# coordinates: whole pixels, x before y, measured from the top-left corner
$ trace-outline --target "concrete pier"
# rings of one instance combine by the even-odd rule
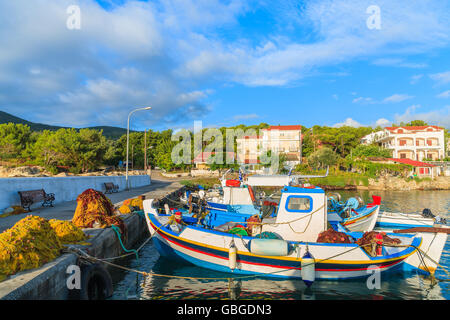
[[[23,271],[0,283],[0,299],[8,300],[13,299],[47,300],[52,299],[68,299],[69,293],[66,283],[68,275],[67,266],[77,264],[77,256],[73,254],[64,254],[58,258],[37,269]],[[83,247],[90,255],[100,258],[106,258],[118,256],[124,254],[116,234],[111,228],[99,229],[90,228],[82,230],[92,237],[88,240],[92,245]],[[152,185],[133,189],[115,194],[107,195],[116,206],[121,204],[124,200],[141,195],[145,195],[147,199],[151,198],[158,199],[177,194],[183,186],[176,181],[152,180]],[[0,232],[10,227],[16,222],[29,214],[38,215],[47,219],[71,220],[76,208],[76,200],[56,205],[52,208],[37,209],[30,213],[0,219]],[[127,249],[131,249],[148,234],[145,220],[135,213],[125,215],[121,215],[128,230],[128,238],[124,241],[124,245]]]

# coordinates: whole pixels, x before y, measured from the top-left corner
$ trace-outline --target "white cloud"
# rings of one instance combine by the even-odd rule
[[[352,103],[369,104],[374,103],[373,99],[369,97],[357,97],[359,98],[354,98],[352,101]]]
[[[363,126],[362,124],[351,118],[347,118],[344,122],[340,123],[337,123],[332,126],[335,127],[339,127],[346,126],[355,127],[359,127]]]
[[[416,84],[423,76],[423,74],[419,74],[411,76],[411,78],[410,83],[412,84]]]
[[[236,115],[232,118],[236,121],[243,120],[254,119],[259,118],[259,115],[252,113],[254,114],[248,114]]]
[[[414,98],[414,96],[406,95],[408,94],[395,94],[385,98],[383,101],[385,103],[395,103],[404,101],[410,99]]]
[[[450,71],[448,71],[446,72],[438,73],[429,75],[430,78],[435,81],[439,84],[445,84],[450,83]]]
[[[375,123],[375,126],[386,127],[391,125],[393,123],[387,119],[383,118],[378,119]]]
[[[433,110],[425,112],[420,113],[416,113],[415,110],[422,107],[419,105],[412,105],[406,109],[404,113],[400,114],[395,114],[392,121],[385,118],[381,118],[372,123],[364,124],[357,121],[351,118],[347,118],[344,122],[334,124],[332,127],[340,127],[344,126],[359,127],[363,126],[365,127],[369,126],[373,128],[380,126],[381,127],[386,127],[390,126],[394,123],[399,124],[401,121],[406,123],[415,120],[422,120],[432,125],[436,125],[441,126],[445,128],[450,128],[450,106],[447,106],[441,109]]]
[[[450,41],[449,35],[450,23],[446,15],[447,5],[442,2],[434,2],[410,1],[406,4],[393,1],[381,0],[377,3],[382,9],[383,18],[382,29],[375,32],[367,28],[365,22],[367,18],[366,9],[371,3],[364,0],[347,3],[340,1],[324,0],[306,2],[300,11],[293,1],[281,11],[296,23],[303,27],[312,28],[310,36],[318,41],[296,42],[286,37],[274,37],[270,39],[270,49],[264,50],[268,37],[261,39],[261,44],[254,47],[248,45],[248,40],[231,44],[212,41],[186,63],[179,71],[190,77],[204,76],[209,73],[217,76],[217,72],[221,72],[228,80],[252,86],[269,85],[274,86],[285,85],[307,76],[312,68],[317,68],[351,60],[386,54],[393,56],[398,54],[426,52],[433,48],[444,46]],[[407,67],[424,67],[426,64],[415,64],[403,62]],[[271,11],[279,13],[271,7]]]
[[[446,90],[448,91],[445,91],[437,95],[438,98],[450,98],[450,90]]]
[[[374,60],[387,56],[393,59],[411,53],[417,54],[447,45],[450,41],[449,4],[444,1],[411,0],[406,3],[387,0],[376,0],[382,10],[382,30],[369,30],[366,26],[366,8],[372,3],[368,0],[346,2],[328,0],[306,1],[300,8],[297,1],[277,2],[202,0],[122,1],[112,2],[112,9],[104,10],[93,0],[77,0],[81,10],[81,30],[66,29],[67,7],[73,4],[72,0],[30,2],[25,0],[10,1],[0,1],[0,35],[3,50],[0,50],[0,103],[5,110],[35,121],[43,121],[61,125],[85,125],[90,124],[125,125],[127,113],[136,106],[152,105],[151,116],[136,117],[135,122],[145,121],[145,125],[182,121],[191,116],[202,116],[210,110],[208,99],[211,94],[207,89],[217,82],[253,86],[287,86],[316,72],[320,68],[356,60]],[[258,10],[266,12],[274,20],[273,31],[247,35],[245,26],[240,26],[240,17]],[[307,37],[288,36],[297,28],[307,32]],[[374,103],[373,98],[355,97],[354,103]],[[440,81],[446,80],[443,75],[434,77]]]
[[[446,128],[450,128],[450,106],[447,106],[441,109],[433,110],[427,112],[417,113],[414,111],[421,106],[414,105],[406,109],[406,111],[402,114],[396,114],[394,117],[394,122],[398,124],[398,123],[403,122],[409,122],[413,120],[422,120],[430,124],[435,125],[441,126]]]
[[[373,61],[374,66],[375,65],[382,66],[387,66],[400,67],[417,69],[419,68],[423,68],[427,67],[427,64],[423,63],[419,63],[405,62],[403,59],[399,58],[380,58]]]

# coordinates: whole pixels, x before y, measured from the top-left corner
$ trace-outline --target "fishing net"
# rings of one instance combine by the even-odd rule
[[[246,232],[247,230],[248,235],[257,234],[261,232],[261,220],[258,215],[254,215],[247,219],[247,227]]]
[[[3,214],[0,214],[0,217],[7,217],[13,215],[15,215],[27,212],[23,207],[19,206],[11,206],[11,207],[5,210]]]
[[[62,245],[55,231],[47,220],[38,216],[32,216],[30,215],[17,222],[14,226],[0,234],[0,281],[4,279],[8,276],[24,270],[37,268],[59,256]]]
[[[259,234],[254,236],[255,238],[268,239],[283,239],[280,236],[275,233],[271,232],[263,231],[265,232],[263,232]]]
[[[53,219],[52,218],[49,222],[51,226],[56,233],[57,236],[62,244],[66,244],[75,243],[82,241],[86,239],[86,237],[83,231],[72,223],[73,222]]]
[[[228,233],[235,234],[243,236],[248,236],[248,234],[245,227],[241,225],[237,225],[237,226],[229,230],[228,229]]]
[[[114,216],[114,207],[110,200],[101,192],[91,189],[87,189],[77,197],[77,207],[74,215],[72,221],[74,225],[80,228],[94,228],[96,227],[103,228],[115,225],[120,228],[122,234],[126,233],[125,225],[120,217]]]
[[[143,198],[139,197],[138,198],[130,199],[126,199],[123,203],[121,207],[119,208],[119,212],[122,214],[128,214],[137,211],[143,210]]]
[[[371,232],[365,232],[362,237],[355,242],[362,247],[370,256],[376,256],[382,254],[381,247],[383,245],[394,245],[402,243],[399,239],[393,238],[388,237],[385,232],[369,231]],[[382,242],[379,244],[376,242]],[[377,253],[377,247],[379,251]],[[377,235],[379,238],[378,240]]]
[[[325,231],[321,232],[318,237],[316,242],[321,243],[352,243],[351,238],[351,237],[344,233],[333,230],[335,229],[330,228]]]
[[[383,245],[393,245],[400,244],[401,242],[402,241],[396,238],[391,238],[387,236],[385,232],[381,232],[372,231],[368,232],[365,232],[363,236],[355,242],[359,245],[362,246],[370,244],[376,242],[378,239],[375,237],[379,234],[383,235],[382,236],[382,241]]]
[[[118,209],[121,214],[128,214],[132,212],[132,211],[129,205],[124,205],[123,203],[123,205],[118,208],[120,209]]]

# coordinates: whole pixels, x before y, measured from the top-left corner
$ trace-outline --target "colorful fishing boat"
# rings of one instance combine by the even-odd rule
[[[396,240],[396,245],[380,244],[376,255],[365,246],[361,246],[356,242],[365,235],[361,232],[346,232],[350,243],[320,243],[316,241],[321,233],[327,229],[328,220],[327,207],[327,197],[320,187],[308,188],[298,186],[285,186],[281,191],[281,197],[276,216],[262,219],[261,223],[240,222],[241,227],[251,231],[251,235],[229,233],[237,227],[236,222],[230,221],[223,223],[219,220],[210,219],[206,226],[200,218],[184,217],[158,213],[157,205],[150,199],[144,201],[145,218],[155,245],[161,255],[182,259],[200,267],[226,272],[232,272],[236,274],[291,278],[299,278],[310,281],[316,279],[343,279],[365,277],[373,270],[383,272],[401,269],[433,272],[432,268],[421,268],[422,261],[428,266],[433,261],[438,261],[447,237],[446,233],[429,234],[429,238],[420,233],[412,234],[402,234],[390,233],[386,235]],[[419,256],[422,251],[429,253],[429,259]]]
[[[270,175],[253,177],[253,182],[237,180],[226,180],[225,175],[221,178],[222,192],[220,197],[217,191],[210,191],[209,195],[201,189],[198,194],[199,199],[206,201],[206,209],[211,211],[211,215],[217,219],[242,222],[253,215],[266,216],[274,216],[278,205],[277,201],[269,197],[264,198],[264,196],[255,192],[252,187],[263,185],[266,186],[279,186],[283,187],[284,183],[298,185],[303,179],[314,177],[325,177],[328,173],[324,176],[306,176]],[[339,222],[350,231],[371,231],[375,226],[380,209],[381,197],[377,196],[373,196],[373,202],[366,205],[364,205],[359,197],[355,197],[349,198],[344,204],[340,200],[340,195],[336,193],[329,197],[328,209],[328,213],[337,213],[339,217],[333,216],[332,220]],[[193,201],[187,194],[180,200],[189,205]],[[308,184],[301,184],[307,188],[315,188]],[[199,203],[198,199],[194,202]]]

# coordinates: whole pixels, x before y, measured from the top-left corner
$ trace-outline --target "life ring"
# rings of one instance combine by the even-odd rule
[[[113,292],[113,288],[112,279],[109,273],[104,266],[98,263],[92,264],[83,264],[80,266],[81,278],[80,285],[80,289],[74,289],[70,290],[70,298],[80,300],[103,300],[112,296]]]

